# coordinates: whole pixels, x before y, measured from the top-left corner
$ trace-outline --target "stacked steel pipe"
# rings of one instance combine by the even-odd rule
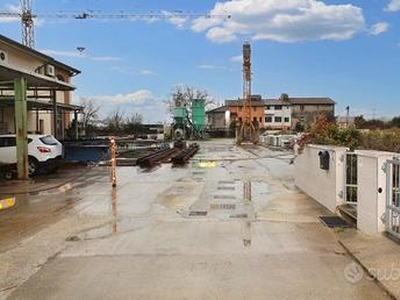
[[[178,149],[174,148],[166,148],[168,149],[163,149],[151,154],[138,158],[135,165],[139,165],[141,167],[151,167],[158,163],[159,162],[164,160],[170,157],[179,151]]]
[[[187,148],[183,150],[176,155],[171,158],[172,163],[175,165],[184,165],[191,157],[195,155],[195,154],[199,149],[200,148],[198,144],[197,143],[193,143],[195,144],[192,144]]]

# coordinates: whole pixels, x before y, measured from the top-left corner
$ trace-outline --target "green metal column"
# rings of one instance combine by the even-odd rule
[[[27,83],[25,78],[21,77],[14,79],[15,108],[15,119],[16,135],[17,157],[17,165],[18,179],[28,179],[29,176],[28,171],[28,156],[27,133]]]

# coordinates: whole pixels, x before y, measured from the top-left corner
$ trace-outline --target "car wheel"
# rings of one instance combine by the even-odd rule
[[[28,172],[29,176],[33,176],[37,171],[38,162],[35,158],[31,157],[29,157],[28,160]]]
[[[13,174],[12,170],[5,170],[4,173],[4,178],[7,180],[9,180],[13,179]]]

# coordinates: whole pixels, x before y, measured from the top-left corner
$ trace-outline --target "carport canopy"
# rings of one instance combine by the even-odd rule
[[[68,83],[58,80],[55,78],[51,77],[5,64],[0,66],[0,90],[14,90],[15,123],[16,127],[17,160],[17,171],[19,179],[28,179],[29,176],[28,171],[27,120],[28,101],[27,98],[27,90],[33,90],[66,91],[70,91],[76,89]]]
[[[7,65],[0,65],[0,84],[1,88],[8,87],[13,89],[14,83],[14,79],[23,77],[26,81],[26,88],[29,89],[56,90],[72,91],[76,88],[70,84],[45,75],[33,72]]]

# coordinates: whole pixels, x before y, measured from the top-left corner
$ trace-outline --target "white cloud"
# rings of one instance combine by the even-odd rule
[[[182,29],[184,28],[188,20],[189,19],[182,14],[180,13],[166,11],[162,11],[163,16],[168,20],[168,22],[176,26],[177,28]]]
[[[100,56],[96,57],[88,57],[92,60],[97,61],[118,61],[123,60],[119,57],[105,56]]]
[[[154,74],[154,72],[150,70],[143,70],[139,71],[139,74],[142,75],[150,75]]]
[[[8,5],[5,11],[10,13],[10,16],[1,16],[0,19],[0,23],[5,23],[16,22],[18,21],[19,23],[21,19],[20,15],[21,11],[21,6],[12,5]]]
[[[243,56],[241,55],[237,55],[232,57],[229,59],[233,62],[243,62]]]
[[[86,57],[86,55],[77,51],[62,51],[47,49],[43,49],[45,50],[38,50],[41,52],[47,55],[51,56],[68,57]]]
[[[221,69],[219,70],[227,69],[225,67],[221,66],[212,65],[208,64],[204,64],[196,66],[197,69]]]
[[[400,0],[391,0],[390,2],[385,9],[386,11],[395,12],[400,10]]]
[[[127,75],[151,75],[156,74],[155,72],[147,69],[145,69],[138,71],[132,70],[122,67],[118,66],[114,66],[112,69],[119,73]]]
[[[123,94],[109,95],[99,96],[95,98],[101,101],[106,102],[124,104],[129,104],[140,105],[144,103],[148,100],[154,99],[154,97],[150,91],[148,90],[139,90],[133,93]]]
[[[197,32],[207,31],[206,37],[214,42],[221,43],[233,41],[240,37],[248,37],[257,40],[271,40],[281,42],[291,42],[311,40],[345,40],[350,39],[357,33],[365,30],[365,22],[362,9],[351,4],[329,5],[317,0],[272,0],[268,1],[262,0],[232,0],[225,2],[217,2],[210,12],[211,18],[202,17],[193,21],[191,28]],[[232,18],[223,18],[228,14]]]
[[[63,51],[49,49],[45,49],[40,51],[50,56],[65,57],[73,57],[86,58],[95,61],[119,61],[123,59],[119,57],[107,56],[88,56],[86,53],[78,51]]]
[[[371,27],[369,31],[370,34],[375,36],[385,32],[388,30],[389,26],[389,24],[385,22],[381,22],[377,23],[372,26]]]
[[[96,105],[100,107],[99,113],[100,115],[100,119],[106,118],[114,112],[119,111],[127,117],[135,113],[139,113],[142,114],[145,123],[163,122],[168,120],[167,108],[160,97],[155,96],[151,91],[144,89],[142,90],[138,90],[131,93],[110,95],[88,96],[83,96],[85,98],[93,100]],[[75,103],[79,103],[78,98],[75,98]]]

